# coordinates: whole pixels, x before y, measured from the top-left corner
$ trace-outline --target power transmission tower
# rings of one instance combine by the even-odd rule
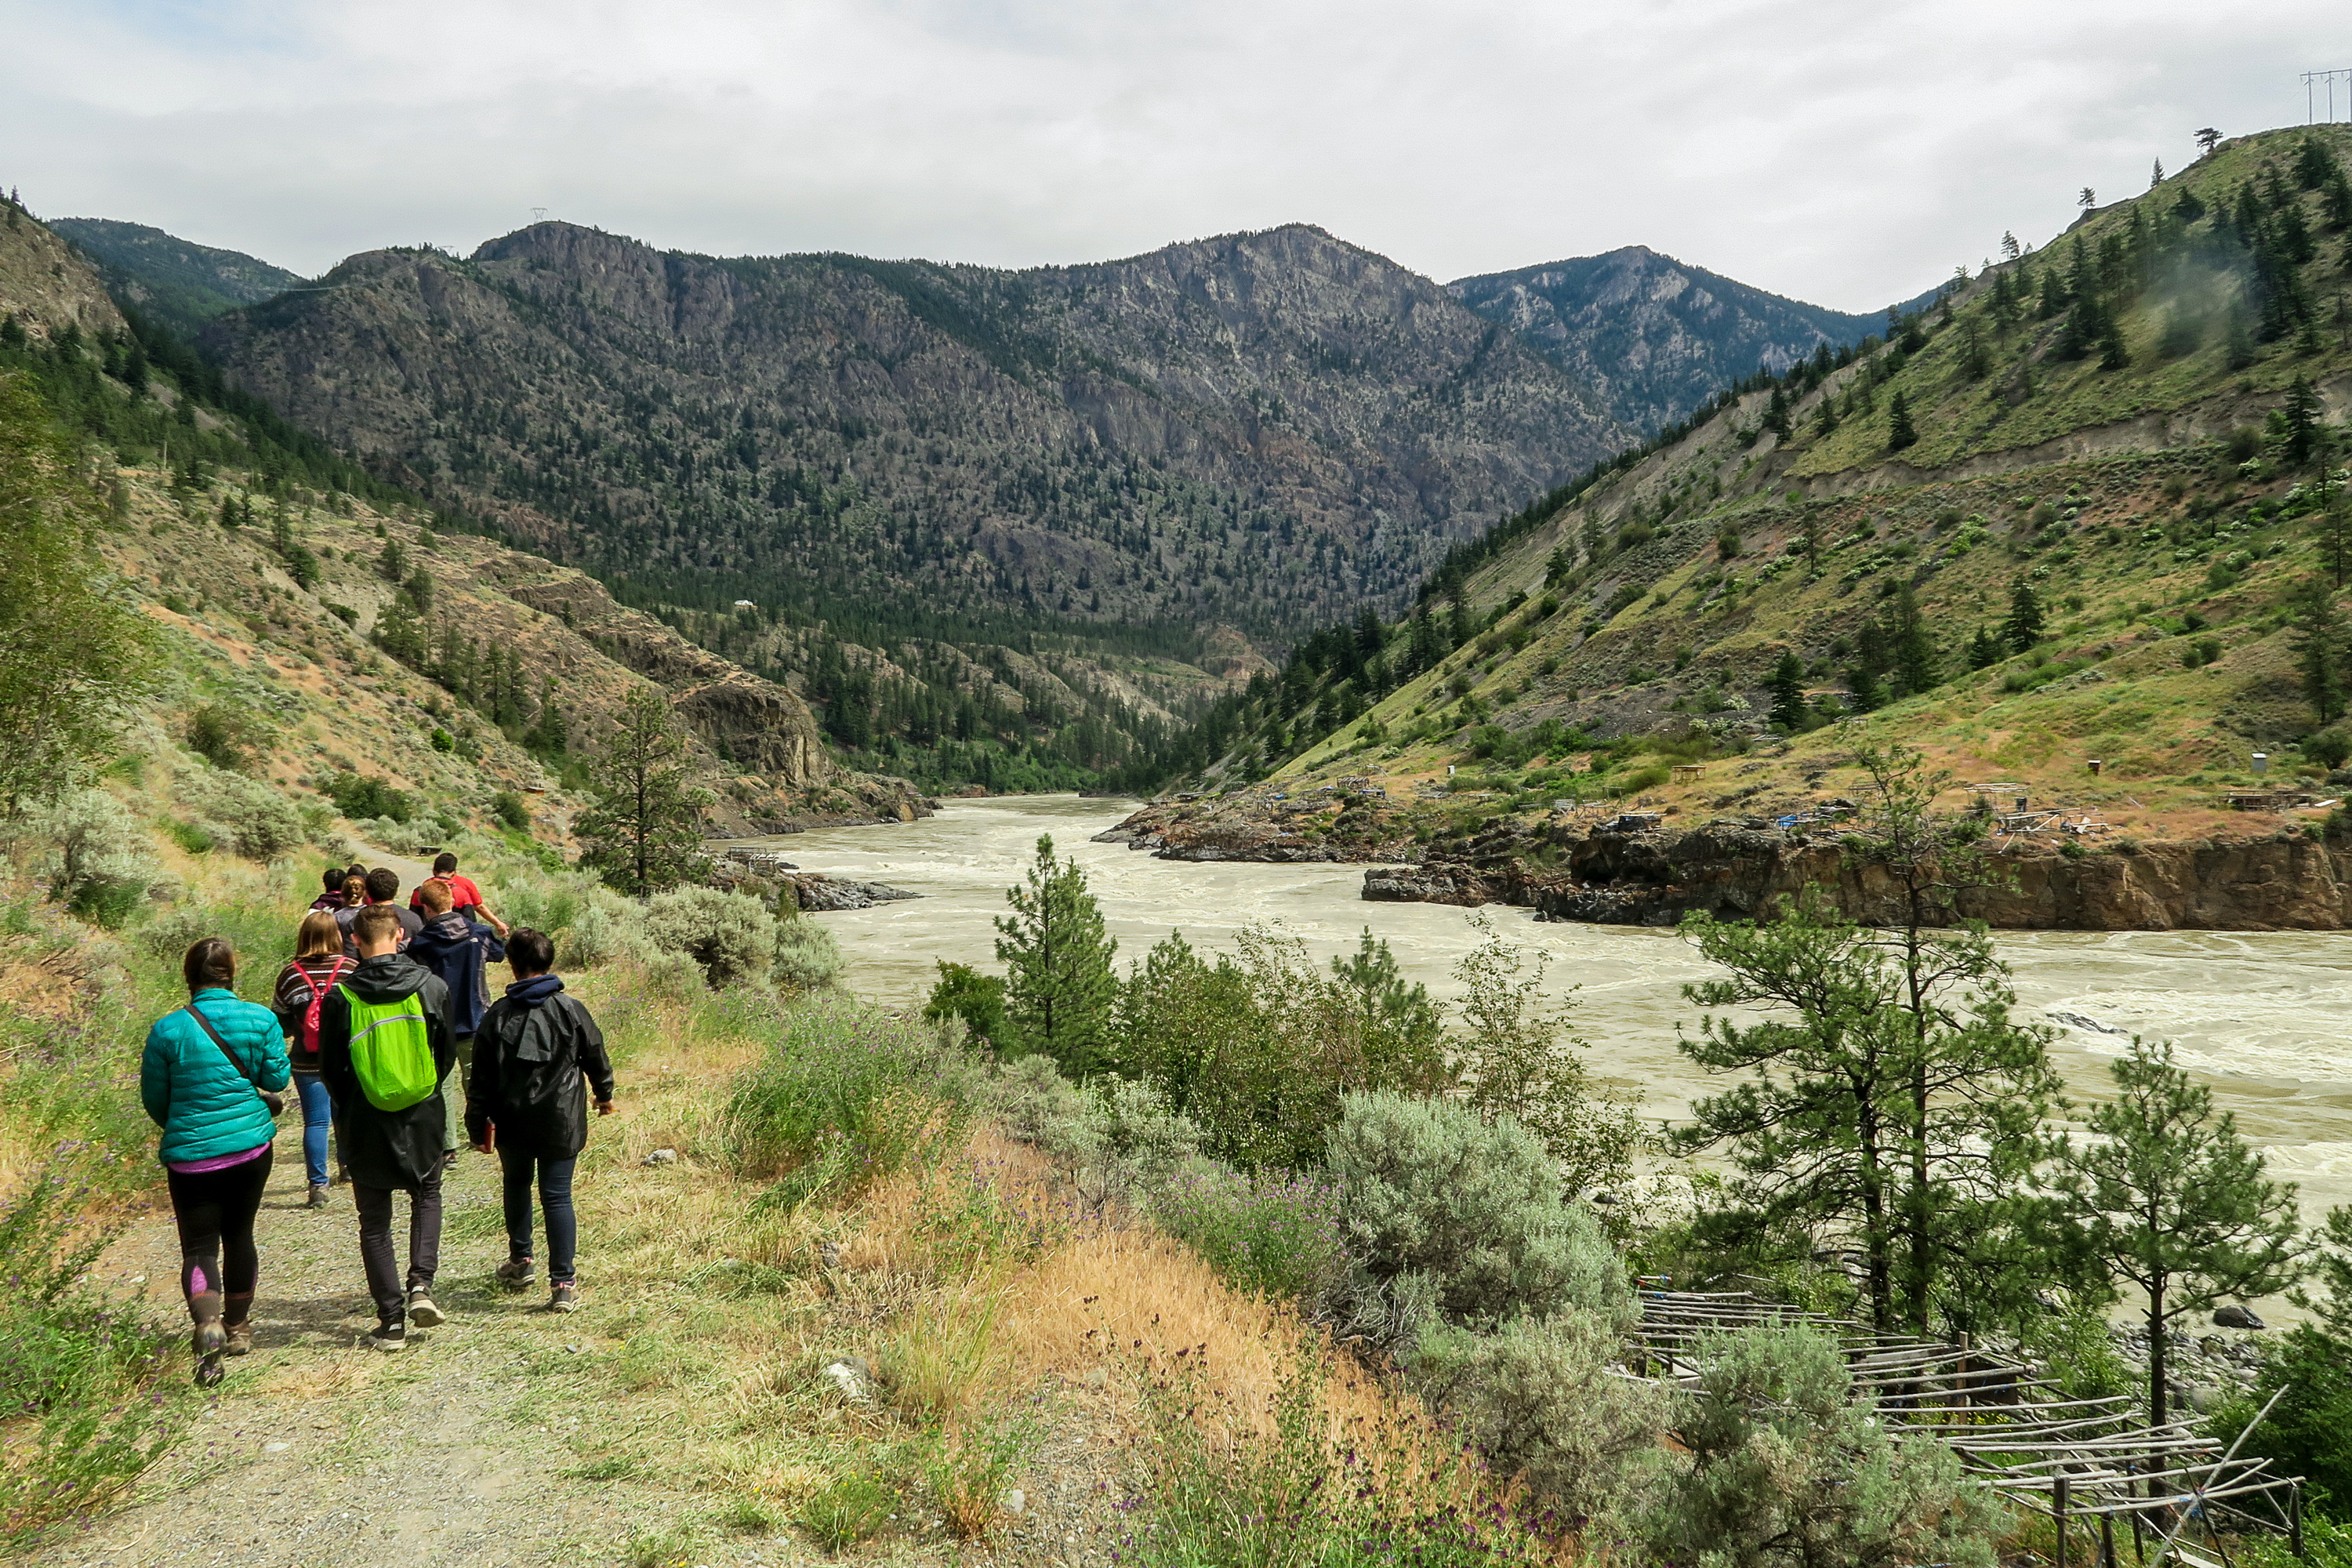
[[[2341,116],[2352,121],[2352,68],[2303,72],[2307,101],[2307,123],[2334,122]],[[2339,96],[2343,105],[2339,111]]]

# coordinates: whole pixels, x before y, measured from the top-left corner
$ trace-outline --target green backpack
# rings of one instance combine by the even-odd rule
[[[438,1079],[424,1009],[416,992],[381,1005],[362,1001],[346,986],[339,986],[350,1007],[350,1050],[353,1070],[370,1104],[381,1111],[400,1111],[419,1103],[437,1090]]]

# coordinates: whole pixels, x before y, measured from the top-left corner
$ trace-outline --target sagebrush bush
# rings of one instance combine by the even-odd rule
[[[850,1187],[937,1154],[976,1086],[971,1065],[931,1027],[839,997],[818,993],[784,1009],[778,1039],[767,1058],[738,1077],[722,1116],[726,1158],[740,1173],[758,1178],[793,1177],[801,1196],[825,1188]]]
[[[644,932],[656,949],[688,955],[701,967],[709,985],[719,988],[767,976],[776,947],[775,921],[756,898],[706,887],[689,886],[657,895],[646,904],[643,917]]]
[[[48,883],[50,897],[76,914],[109,929],[119,929],[164,878],[144,831],[128,809],[104,790],[86,788],[67,791],[33,818],[28,828],[37,857],[37,871]]]
[[[1327,1170],[1338,1194],[1343,1244],[1373,1285],[1384,1289],[1412,1275],[1429,1279],[1439,1309],[1452,1321],[1485,1326],[1523,1314],[1544,1315],[1571,1305],[1601,1314],[1622,1311],[1626,1294],[1622,1263],[1590,1213],[1561,1201],[1559,1175],[1541,1140],[1507,1117],[1487,1123],[1467,1104],[1380,1092],[1348,1096],[1327,1139]]]
[[[1871,1401],[1853,1402],[1850,1373],[1838,1340],[1817,1329],[1793,1325],[1712,1336],[1699,1345],[1700,1387],[1680,1406],[1674,1432],[1681,1448],[1648,1515],[1652,1548],[1665,1561],[1722,1563],[1727,1568],[1873,1568],[1911,1562],[1990,1568],[2003,1517],[1989,1494],[1965,1474],[1958,1456],[1926,1436],[1901,1441],[1880,1420]]]
[[[1664,1388],[1622,1376],[1623,1337],[1615,1319],[1570,1308],[1541,1318],[1523,1315],[1484,1335],[1448,1325],[1431,1325],[1404,1358],[1415,1386],[1502,1475],[1517,1475],[1533,1497],[1569,1518],[1622,1517],[1634,1510],[1657,1478],[1655,1462],[1670,1410]]]
[[[285,795],[267,784],[226,771],[212,770],[183,776],[175,791],[182,801],[199,814],[207,831],[245,858],[266,862],[304,842],[307,829],[298,810]]]
[[[769,976],[774,984],[791,990],[814,990],[829,984],[838,976],[845,961],[832,932],[821,923],[803,916],[789,914],[777,921]]]

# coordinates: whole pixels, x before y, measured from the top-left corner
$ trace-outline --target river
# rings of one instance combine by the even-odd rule
[[[922,898],[822,916],[849,959],[845,981],[856,993],[893,1004],[919,1000],[942,958],[993,969],[993,918],[1004,912],[1003,889],[1020,878],[1041,832],[1084,866],[1125,963],[1174,929],[1207,951],[1225,949],[1244,925],[1278,921],[1319,956],[1352,949],[1366,926],[1389,942],[1407,973],[1444,1000],[1457,992],[1451,968],[1478,940],[1459,908],[1361,901],[1361,866],[1175,862],[1089,839],[1125,816],[1132,804],[1055,795],[946,802],[938,816],[910,825],[814,831],[765,841],[803,869],[898,885]],[[2299,1183],[2307,1218],[2352,1199],[2352,938],[2337,932],[2004,932],[1997,938],[2028,1016],[2069,1014],[2053,1058],[2076,1097],[2104,1097],[2109,1082],[2105,1067],[2136,1032],[2168,1037],[2267,1157],[2274,1175]],[[1528,911],[1492,906],[1486,912],[1511,940],[1549,954],[1552,989],[1577,988],[1577,1022],[1598,1076],[1641,1094],[1646,1116],[1679,1118],[1707,1082],[1675,1047],[1675,1026],[1697,1016],[1678,988],[1710,971],[1671,931],[1536,921]]]

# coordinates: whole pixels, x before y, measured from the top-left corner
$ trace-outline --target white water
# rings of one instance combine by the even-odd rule
[[[1388,941],[1406,972],[1443,999],[1456,992],[1451,966],[1475,943],[1465,910],[1360,900],[1361,866],[1172,862],[1089,839],[1131,810],[1131,804],[1050,795],[946,803],[937,816],[909,825],[810,832],[767,841],[802,868],[897,885],[923,898],[824,916],[849,958],[846,984],[877,1001],[914,1002],[929,991],[940,959],[993,968],[993,925],[1043,832],[1084,865],[1126,961],[1176,928],[1204,950],[1223,949],[1244,924],[1278,920],[1319,955],[1351,949],[1365,927]],[[1998,938],[2028,1014],[2067,1013],[2119,1032],[2065,1026],[2053,1054],[2075,1097],[2105,1097],[2105,1066],[2135,1032],[2168,1037],[2268,1157],[2274,1175],[2300,1183],[2307,1217],[2352,1199],[2352,935],[2345,933],[2155,933],[2012,932]],[[1643,1093],[1646,1115],[1678,1118],[1707,1082],[1675,1048],[1675,1026],[1697,1016],[1678,988],[1709,969],[1670,931],[1535,921],[1528,911],[1493,906],[1486,913],[1512,939],[1551,954],[1554,986],[1580,986],[1579,1020],[1597,1073]]]

